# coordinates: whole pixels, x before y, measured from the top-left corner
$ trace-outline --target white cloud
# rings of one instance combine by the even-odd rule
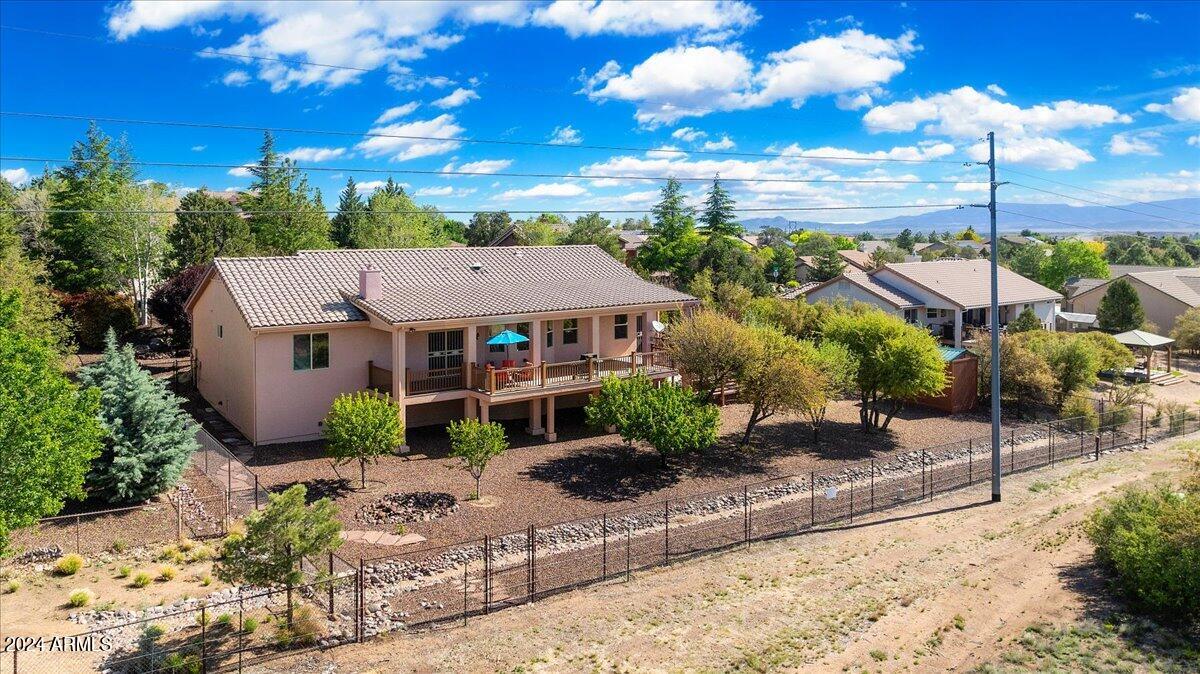
[[[1186,140],[1187,145],[1192,146],[1200,146],[1200,135],[1192,135],[1194,136],[1189,136]]]
[[[1155,103],[1147,104],[1143,109],[1149,112],[1165,114],[1178,121],[1200,121],[1200,87],[1189,87],[1184,89],[1168,103]]]
[[[1060,131],[1076,128],[1090,128],[1113,123],[1130,123],[1132,118],[1107,105],[1080,103],[1073,100],[1064,100],[1023,108],[1011,103],[1000,101],[969,86],[963,86],[951,91],[875,107],[865,114],[863,119],[870,132],[899,130],[910,131],[923,124],[925,133],[962,138],[979,137],[991,129],[1002,135],[1030,134]]]
[[[839,94],[835,100],[835,104],[838,109],[845,110],[857,110],[871,105],[873,101],[871,95],[867,92],[859,92],[855,94]]]
[[[614,61],[610,61],[598,72],[584,79],[583,92],[595,101],[620,100],[636,103],[636,120],[648,126],[673,123],[685,117],[699,117],[715,111],[739,110],[766,107],[785,99],[798,108],[808,97],[857,92],[880,85],[905,69],[905,59],[920,48],[915,44],[916,34],[908,31],[893,40],[851,29],[835,36],[822,36],[770,54],[756,65],[736,46],[678,46],[656,53],[626,72]]]
[[[1157,79],[1173,77],[1183,75],[1190,75],[1200,73],[1200,63],[1186,63],[1166,68],[1157,68],[1151,72],[1151,77]]]
[[[714,2],[664,1],[650,3],[622,0],[560,0],[548,6],[535,9],[531,18],[534,24],[561,28],[571,37],[611,34],[634,36],[642,36],[673,32],[693,32],[701,42],[724,39],[755,24],[760,16],[748,3],[731,0],[718,0]]]
[[[202,152],[207,149],[207,145],[196,145],[191,147],[192,152]]]
[[[1118,156],[1135,154],[1156,156],[1161,154],[1155,142],[1163,136],[1158,132],[1148,131],[1142,132],[1116,133],[1112,136],[1108,145],[1108,151],[1110,155]]]
[[[242,70],[233,70],[226,73],[222,79],[222,83],[228,86],[237,87],[243,87],[250,83],[252,78],[248,73]]]
[[[300,162],[320,162],[341,157],[345,154],[346,148],[300,147],[294,149],[280,154],[282,158]]]
[[[581,135],[578,130],[574,129],[571,125],[561,127],[556,126],[549,138],[547,142],[557,145],[573,145],[580,144],[583,140]]]
[[[491,159],[468,162],[458,165],[453,161],[445,165],[440,171],[448,173],[458,171],[469,173],[486,174],[493,174],[503,171],[513,164],[513,160],[507,159]]]
[[[1184,170],[1161,174],[1152,173],[1133,178],[1100,181],[1101,189],[1112,190],[1140,200],[1150,200],[1200,196],[1200,172]]]
[[[715,151],[728,150],[736,147],[736,143],[729,138],[728,135],[723,135],[719,141],[710,141],[706,142],[702,145],[702,149],[706,151]]]
[[[450,186],[442,186],[438,187],[425,187],[419,189],[413,194],[418,197],[428,197],[432,196],[443,197],[460,197],[469,195],[477,191],[475,188],[454,188]]]
[[[1050,170],[1069,170],[1085,163],[1095,162],[1095,158],[1091,153],[1067,141],[1051,137],[1041,136],[1019,136],[1010,138],[1003,137],[998,141],[996,149],[997,160],[1001,163],[1020,164]],[[967,156],[976,161],[985,161],[987,157],[987,148],[980,143],[967,147]]]
[[[461,143],[453,139],[465,130],[457,123],[453,114],[443,114],[433,119],[373,127],[369,132],[377,135],[366,137],[354,147],[359,150],[367,157],[391,156],[392,160],[401,161],[451,152],[459,148]],[[416,139],[411,136],[422,136],[430,139]]]
[[[1157,22],[1150,14],[1143,12],[1135,12],[1133,15],[1133,19],[1137,21],[1148,23],[1152,22],[1157,23]]]
[[[481,97],[475,91],[459,87],[451,93],[432,102],[434,106],[445,109],[455,108],[463,105],[473,100],[477,100]]]
[[[420,102],[410,102],[405,104],[388,108],[375,120],[374,124],[383,124],[408,115],[415,111],[419,106]]]
[[[676,146],[664,144],[654,149],[647,150],[645,156],[652,159],[659,158],[671,158],[675,157],[686,156],[686,153]]]
[[[671,137],[686,142],[694,142],[707,136],[706,132],[690,127],[681,127],[672,132]]]
[[[579,185],[572,183],[542,183],[526,189],[514,189],[503,192],[493,198],[499,200],[509,200],[521,198],[536,198],[551,197],[556,198],[575,197],[587,194],[587,190]]]
[[[998,85],[993,83],[986,86],[986,90],[994,95],[1003,97],[1007,96],[1007,92],[1002,88]]]
[[[0,170],[0,175],[11,184],[15,186],[21,186],[28,182],[30,178],[30,173],[22,166],[17,168]]]
[[[256,166],[256,162],[249,162],[241,166],[230,169],[227,172],[228,175],[238,177],[250,177],[252,174],[250,170],[252,167]]]

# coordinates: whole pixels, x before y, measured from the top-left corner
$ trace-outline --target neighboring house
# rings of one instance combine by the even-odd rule
[[[809,302],[841,298],[867,302],[926,327],[937,337],[960,348],[964,339],[964,327],[986,328],[990,321],[990,263],[986,260],[934,260],[936,261],[889,264],[878,270],[863,274],[848,272],[807,292],[806,297]],[[1000,266],[998,270],[1000,312],[999,321],[1002,326],[1015,319],[1026,307],[1031,308],[1048,331],[1055,329],[1055,312],[1062,295]],[[914,312],[918,315],[915,320],[910,319]]]
[[[856,250],[839,250],[838,254],[848,269],[856,269],[864,271],[868,271],[873,269],[870,255]],[[815,268],[815,256],[796,256],[795,271],[796,280],[802,284],[808,281],[810,275]]]
[[[503,247],[520,245],[518,238],[518,223],[511,223],[487,244],[490,247]]]
[[[627,264],[631,264],[637,254],[639,249],[649,240],[649,233],[639,230],[621,230],[617,234],[625,254]]]
[[[1057,331],[1062,332],[1086,332],[1096,327],[1097,316],[1092,314],[1064,311],[1056,311],[1055,322]]]
[[[1119,278],[1124,279],[1132,285],[1138,296],[1148,321],[1156,326],[1156,331],[1167,335],[1174,327],[1179,316],[1191,308],[1200,307],[1200,267],[1186,268],[1168,268],[1151,271],[1139,271],[1124,273],[1100,284],[1077,291],[1071,298],[1071,310],[1077,312],[1095,314],[1111,283]]]
[[[529,432],[555,440],[554,408],[581,405],[600,384],[600,375],[644,371],[657,380],[674,374],[651,354],[652,324],[661,312],[685,310],[699,303],[694,297],[647,282],[596,246],[530,247],[307,251],[283,257],[217,259],[186,304],[192,323],[196,383],[202,396],[256,445],[319,438],[323,421],[335,396],[370,388],[391,394],[409,428],[446,423],[457,418],[504,419],[529,418]],[[486,340],[506,328],[529,336],[528,343],[506,347],[488,346]]]
[[[914,245],[914,253],[919,255],[925,253],[933,254],[950,250],[952,246],[959,249],[969,248],[973,250],[978,254],[985,255],[989,249],[987,243],[964,240],[956,240],[951,242],[938,241],[930,243],[918,243]]]
[[[863,241],[858,244],[858,250],[870,256],[872,254],[879,248],[888,246],[890,242],[885,240],[872,240],[868,241]]]
[[[1073,310],[1072,301],[1075,296],[1083,292],[1108,283],[1110,279],[1114,279],[1127,274],[1145,272],[1169,271],[1175,268],[1163,266],[1129,265],[1117,265],[1109,264],[1109,278],[1069,277],[1064,286],[1067,298],[1065,305],[1068,310]]]
[[[808,291],[822,284],[818,282],[804,282],[795,287],[786,287],[781,289],[778,294],[778,297],[789,300],[802,300]]]

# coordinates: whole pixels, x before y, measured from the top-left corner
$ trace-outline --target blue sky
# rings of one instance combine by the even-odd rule
[[[555,141],[563,147],[542,148],[279,132],[277,146],[303,165],[332,169],[309,174],[331,207],[348,174],[361,182],[383,181],[388,169],[424,202],[448,209],[641,209],[653,203],[658,182],[581,179],[589,175],[745,178],[730,185],[742,206],[754,208],[972,202],[986,198],[976,184],[850,185],[766,182],[762,179],[834,179],[979,180],[984,172],[955,163],[921,164],[706,155],[701,150],[964,160],[983,159],[980,134],[997,131],[1001,166],[1135,198],[1156,199],[1200,195],[1200,3],[678,3],[585,3],[441,3],[3,3],[0,36],[0,108],[18,111],[467,138]],[[255,160],[258,132],[104,123],[109,134],[127,133],[139,160],[237,165]],[[63,158],[86,122],[0,117],[2,155]],[[236,168],[143,167],[140,174],[181,188],[242,189],[250,183]],[[446,170],[566,174],[571,178],[405,175],[402,170]],[[804,219],[857,222],[899,214],[883,212],[784,213]],[[2,161],[4,175],[15,182],[41,170],[40,164]],[[1064,201],[1013,186],[1002,197],[1010,201]],[[672,154],[578,148],[579,144],[687,150]],[[18,31],[14,27],[92,36],[91,40]],[[203,49],[261,57],[200,56]],[[299,66],[296,61],[347,67]]]

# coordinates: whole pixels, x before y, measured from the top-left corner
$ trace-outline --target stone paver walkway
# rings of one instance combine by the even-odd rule
[[[341,532],[342,539],[351,542],[360,542],[373,545],[390,546],[401,546],[419,543],[426,540],[423,536],[413,533],[399,535],[378,531],[348,530]]]

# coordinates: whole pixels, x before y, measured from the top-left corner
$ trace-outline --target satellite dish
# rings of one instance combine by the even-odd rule
[[[663,323],[657,320],[651,321],[651,326],[654,331],[660,333],[665,331],[666,327]]]

